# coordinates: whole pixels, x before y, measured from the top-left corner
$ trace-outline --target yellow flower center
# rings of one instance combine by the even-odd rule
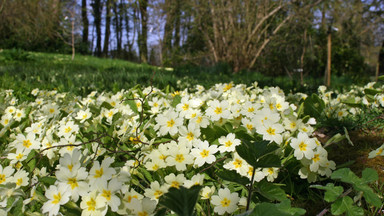
[[[157,200],[163,193],[163,192],[158,190],[156,191],[155,191],[154,195]]]
[[[248,112],[254,112],[255,108],[254,110],[254,107],[250,107],[249,109],[248,107]]]
[[[24,179],[20,178],[18,180],[17,178],[16,184],[17,186],[21,186],[22,182],[23,184],[23,180]]]
[[[226,84],[223,90],[225,92],[231,89],[232,87],[232,83],[228,83],[230,84]]]
[[[52,204],[58,204],[60,202],[61,198],[61,193],[60,192],[57,194],[53,195],[53,199],[54,198],[52,202]]]
[[[103,168],[99,168],[101,169],[95,171],[94,179],[95,178],[100,178],[103,174]]]
[[[267,133],[270,135],[275,135],[276,133],[275,132],[276,130],[271,127],[270,126],[267,130]]]
[[[20,153],[16,156],[17,161],[18,160],[21,160],[23,158],[24,154]]]
[[[86,210],[91,211],[95,211],[96,209],[96,202],[92,197],[90,200],[86,202],[86,204],[88,207],[88,209]]]
[[[383,149],[381,147],[376,154],[376,155],[380,155],[383,151]]]
[[[87,114],[83,114],[82,119],[86,119],[87,118]]]
[[[222,112],[222,108],[220,107],[215,107],[217,108],[213,111],[217,114],[221,114]]]
[[[51,108],[50,110],[49,108],[49,111],[51,114],[55,112],[55,109]]]
[[[72,172],[73,166],[73,164],[69,164],[68,166],[67,164],[67,168]]]
[[[0,184],[3,184],[1,183],[5,182],[6,178],[4,174],[0,174]]]
[[[303,142],[302,141],[299,145],[299,149],[302,151],[306,151],[307,146],[308,145]]]
[[[277,105],[276,103],[276,107],[278,110],[282,108],[282,106],[279,102]]]
[[[9,122],[9,120],[7,119],[6,120],[5,118],[4,123],[6,126]]]
[[[173,127],[173,126],[175,123],[176,122],[172,119],[169,121],[167,121],[167,127]]]
[[[201,158],[204,158],[209,156],[209,151],[205,149],[201,152],[200,151],[200,155],[203,157]]]
[[[224,198],[221,202],[222,207],[228,207],[230,204],[231,202],[232,201],[226,198]]]
[[[77,187],[78,187],[77,179],[75,178],[68,178],[68,183],[71,187],[72,191],[73,190]]]
[[[233,163],[233,164],[235,167],[236,168],[240,168],[242,165],[243,161],[239,159],[236,159]]]
[[[225,147],[229,147],[233,144],[232,141],[228,140],[229,141],[225,142]]]
[[[31,140],[24,140],[23,142],[23,146],[27,148],[28,148],[32,145],[30,141]]]
[[[184,104],[182,107],[183,110],[185,111],[189,109],[189,104]]]
[[[149,214],[145,211],[141,212],[138,212],[138,216],[148,216]]]
[[[199,116],[196,121],[196,123],[199,123],[197,124],[201,123],[202,119],[202,118],[203,117]]]
[[[66,133],[70,133],[72,130],[73,129],[69,126],[66,128],[65,128],[64,132]]]
[[[195,113],[194,112],[191,116],[191,118],[195,118],[197,114]]]
[[[185,159],[183,154],[177,154],[175,158],[176,161],[180,163],[184,161]]]
[[[152,167],[153,170],[155,171],[159,169],[159,168],[158,164],[154,164]]]
[[[171,185],[171,187],[173,187],[178,189],[180,185],[180,183],[176,181],[173,181]]]
[[[268,168],[268,172],[271,176],[274,172],[273,168]]]
[[[106,198],[108,201],[111,200],[111,191],[109,190],[104,190],[103,188],[103,191],[102,196]]]
[[[251,124],[247,124],[246,126],[248,130],[252,130],[253,129],[253,125]]]
[[[319,155],[320,156],[319,154],[315,154],[313,158],[311,159],[315,162],[318,162],[320,159]]]
[[[296,123],[294,122],[293,121],[290,125],[290,126],[292,129],[296,127]]]
[[[192,141],[194,138],[194,134],[191,132],[190,131],[187,135],[187,139],[190,141]]]

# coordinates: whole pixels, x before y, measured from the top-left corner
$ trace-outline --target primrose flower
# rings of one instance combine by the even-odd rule
[[[167,188],[167,186],[165,185],[160,186],[160,185],[158,181],[154,181],[153,183],[152,181],[150,188],[145,189],[145,191],[144,195],[152,200],[158,200],[160,197],[161,196],[168,191]]]
[[[9,115],[4,115],[1,117],[1,121],[0,122],[4,127],[8,125],[12,122],[12,115],[11,115],[7,114]]]
[[[239,202],[240,198],[236,192],[232,193],[230,191],[227,187],[223,189],[219,189],[218,194],[211,197],[211,203],[215,206],[214,208],[214,212],[219,213],[217,214],[222,215],[226,212],[230,214],[236,211],[238,202]]]
[[[105,205],[100,208],[97,207],[101,205],[101,204],[96,201],[97,199],[98,192],[95,190],[88,194],[89,195],[82,196],[82,200],[80,204],[80,208],[82,209],[82,215],[80,216],[102,216],[106,214],[108,209]],[[101,202],[103,201],[98,201]]]
[[[154,215],[154,212],[156,208],[157,204],[157,202],[148,198],[145,198],[141,200],[135,199],[132,200],[132,205],[134,205],[134,207],[133,212],[135,216],[150,216]]]
[[[5,184],[11,181],[12,179],[12,177],[11,177],[15,170],[10,166],[8,166],[4,168],[3,168],[0,163],[0,185],[3,184]]]
[[[79,128],[78,124],[77,126],[73,121],[69,121],[66,123],[61,125],[59,129],[58,136],[61,137],[67,138],[73,134],[76,134],[78,132]]]
[[[112,211],[115,212],[117,211],[120,204],[121,204],[121,200],[120,199],[116,194],[121,188],[122,186],[121,182],[119,182],[117,178],[114,178],[108,182],[109,183],[103,182],[103,184],[98,184],[96,185],[97,189],[100,193],[98,195],[96,199],[96,203],[99,204],[95,207],[100,208],[104,207],[102,206],[108,205],[110,206]]]
[[[323,147],[319,146],[318,145],[315,152],[314,150],[314,155],[312,159],[311,160],[310,169],[313,173],[314,172],[318,171],[319,167],[322,166],[326,166],[326,164],[328,161],[327,156],[327,152]]]
[[[13,178],[13,182],[17,183],[16,184],[16,188],[18,188],[22,186],[27,186],[29,182],[28,174],[29,173],[23,170],[19,170],[14,174]]]
[[[198,141],[198,139],[200,136],[200,129],[197,125],[192,122],[188,124],[188,128],[184,126],[181,126],[179,129],[180,136],[179,138],[179,142],[184,144],[188,147],[191,148],[194,143]]]
[[[372,151],[369,153],[369,157],[367,158],[373,158],[380,155],[380,156],[384,156],[384,143],[383,145],[376,149],[377,150]]]
[[[68,202],[70,197],[70,193],[62,188],[59,188],[53,185],[51,185],[47,191],[46,190],[45,195],[48,199],[49,200],[43,204],[42,209],[42,213],[48,213],[49,216],[57,215],[59,214],[60,206],[63,205]]]
[[[168,186],[169,184],[169,187],[177,188],[177,189],[181,186],[179,185],[183,185],[183,184],[186,180],[185,176],[183,175],[185,174],[178,174],[176,177],[175,174],[172,173],[164,177],[165,182],[166,182]]]
[[[220,137],[218,140],[219,143],[221,144],[218,149],[221,153],[226,152],[233,152],[235,151],[235,147],[241,144],[241,142],[240,140],[235,138],[235,134],[231,133],[229,133],[226,137],[224,136]]]
[[[119,208],[117,212],[118,213],[122,215],[126,214],[126,213],[128,209],[132,211],[133,210],[134,210],[136,206],[134,205],[132,201],[136,199],[138,200],[142,200],[144,197],[144,196],[140,194],[133,189],[131,188],[129,191],[125,192],[123,191],[124,196],[122,200],[122,202],[124,206],[123,208]]]
[[[249,166],[247,162],[238,155],[239,154],[235,152],[233,158],[233,160],[226,163],[225,163],[223,167],[226,169],[230,170],[234,170],[238,173],[243,176],[247,176],[248,170],[249,172],[248,166]]]
[[[172,136],[174,136],[177,132],[178,134],[178,129],[183,123],[183,118],[178,117],[178,113],[172,110],[169,110],[165,115],[161,114],[158,115],[155,119],[157,123],[154,128],[155,130],[159,130],[159,135],[161,135],[162,136],[167,134],[168,133]]]
[[[206,111],[206,115],[210,117],[212,121],[217,121],[221,119],[221,118],[226,119],[228,119],[230,116],[229,104],[228,102],[224,100],[220,102],[217,100],[213,100],[208,103],[208,107]]]
[[[301,160],[305,155],[305,158],[310,159],[312,159],[314,155],[313,149],[317,147],[315,140],[310,138],[309,138],[307,134],[300,131],[297,137],[292,139],[290,144],[291,146],[295,151],[294,152],[294,156],[299,160]]]
[[[201,199],[210,199],[212,195],[215,191],[215,187],[214,186],[210,187],[206,186],[201,190]]]
[[[174,146],[170,147],[168,157],[166,158],[166,162],[168,166],[175,166],[177,171],[183,171],[187,169],[186,165],[193,164],[194,162],[193,158],[194,159],[192,155],[190,155],[190,149],[182,145],[178,145],[180,146]]]
[[[72,169],[70,170],[65,167],[61,167],[63,168],[55,172],[58,182],[58,186],[61,187],[66,188],[66,190],[70,192],[72,198],[76,203],[79,198],[79,196],[83,196],[87,194],[89,185],[85,181],[88,176],[88,173],[84,167],[82,167],[78,169]]]
[[[29,150],[24,154],[28,154],[32,149],[39,149],[40,147],[40,143],[36,140],[35,135],[34,133],[28,133],[27,136],[22,135],[24,134],[19,134],[16,136],[16,140],[14,141],[16,149],[21,148],[19,149],[24,149]]]
[[[258,127],[256,129],[259,134],[263,135],[263,140],[273,141],[277,143],[277,144],[281,144],[283,140],[282,141],[282,137],[281,133],[284,131],[284,127],[281,124],[277,123],[272,122],[274,121],[266,120],[263,125],[261,125]]]
[[[81,110],[78,112],[76,117],[74,118],[81,121],[80,122],[80,123],[84,123],[84,121],[85,121],[90,118],[91,118],[92,114],[93,113],[91,113],[89,108],[85,109],[87,110]]]
[[[97,161],[95,161],[93,166],[90,171],[89,175],[89,179],[91,187],[94,187],[100,184],[101,185],[105,184],[106,182],[112,178],[112,175],[116,174],[116,170],[115,169],[110,167],[110,166],[114,161],[114,159],[109,157],[108,157],[104,159],[101,164]]]
[[[266,177],[267,177],[267,181],[272,182],[277,178],[278,174],[279,168],[263,168],[263,172]]]
[[[218,148],[214,145],[209,146],[209,143],[206,141],[200,141],[195,144],[195,149],[194,147],[191,151],[191,156],[192,154],[195,158],[194,166],[195,165],[197,165],[199,167],[203,166],[205,163],[210,164],[212,164],[215,160],[216,162],[216,158],[214,155],[218,150]]]
[[[199,174],[194,175],[190,180],[186,180],[184,183],[184,187],[189,188],[195,185],[203,185],[204,179],[204,175],[199,173]]]

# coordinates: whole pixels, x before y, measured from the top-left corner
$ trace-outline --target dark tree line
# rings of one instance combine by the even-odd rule
[[[302,71],[301,75],[323,76],[327,60],[327,36],[329,28],[335,29],[332,33],[332,71],[337,74],[356,74],[369,73],[376,68],[383,73],[383,49],[384,0],[310,0],[306,1],[292,0],[128,0],[1,0],[0,5],[0,48],[19,48],[29,50],[56,52],[69,52],[74,49],[81,53],[104,57],[119,58],[127,60],[173,67],[183,65],[204,65],[227,64],[235,73],[246,70],[254,70],[272,75],[283,74],[294,76],[296,71]]]

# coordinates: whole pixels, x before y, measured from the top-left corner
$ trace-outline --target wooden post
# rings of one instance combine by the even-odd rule
[[[332,28],[330,25],[328,32],[328,36],[327,53],[327,67],[326,84],[329,88],[330,87],[331,81],[331,32]]]

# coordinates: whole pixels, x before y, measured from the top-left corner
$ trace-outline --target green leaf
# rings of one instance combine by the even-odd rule
[[[303,215],[307,212],[303,209],[299,208],[292,208],[291,205],[290,201],[288,199],[278,204],[267,203],[263,202],[264,203],[258,203],[255,207],[250,215],[253,216],[267,215],[270,216],[298,216]]]
[[[364,210],[360,207],[356,206],[352,206],[350,210],[349,208],[347,211],[347,216],[364,216]]]
[[[374,95],[379,94],[383,92],[380,90],[368,88],[366,88],[365,90],[364,88],[364,93],[367,95],[376,96]]]
[[[113,106],[109,103],[104,101],[100,106],[100,109],[104,107],[105,108],[109,110],[109,109],[113,109]]]
[[[343,187],[339,186],[334,186],[334,184],[333,183],[329,183],[325,186],[319,185],[312,185],[311,188],[315,188],[323,190],[327,190],[326,191],[324,195],[324,200],[328,202],[333,202],[342,194],[344,190]]]
[[[181,216],[191,216],[195,215],[195,213],[194,209],[202,186],[198,185],[196,185],[188,189],[182,186],[178,189],[174,188],[170,188],[168,192],[161,197],[159,203],[164,206],[173,211],[178,215]]]
[[[347,196],[345,196],[340,199],[336,200],[331,206],[331,211],[333,215],[340,215],[349,210],[350,211],[353,205],[353,201],[351,197]]]
[[[233,182],[238,183],[242,185],[246,185],[250,183],[250,180],[246,177],[239,175],[236,171],[232,170],[220,170],[222,171],[217,171],[216,174],[218,177],[224,180]]]
[[[141,172],[145,177],[145,178],[151,182],[152,182],[154,181],[150,172],[146,169],[142,167],[139,167],[139,172]]]
[[[304,114],[309,115],[313,117],[318,118],[321,116],[323,111],[325,107],[325,104],[323,100],[316,94],[312,94],[311,96],[306,98],[304,101]]]
[[[353,173],[349,168],[343,168],[335,171],[331,174],[331,179],[338,179],[344,182],[352,184],[358,184],[360,180],[360,178]]]
[[[206,128],[201,128],[201,134],[206,136],[206,140],[211,143],[215,141],[217,139],[223,136],[226,136],[228,133],[224,128],[214,125]]]
[[[373,189],[366,184],[356,184],[355,186],[354,184],[354,189],[358,191],[362,191],[363,192],[363,196],[367,202],[375,206],[376,207],[380,207],[382,203],[381,200],[378,195],[374,193]]]
[[[363,170],[362,175],[362,179],[364,183],[370,183],[374,182],[378,180],[378,174],[374,169],[370,168],[367,168]]]
[[[138,114],[139,113],[137,108],[136,101],[135,99],[129,98],[127,97],[126,101],[127,103],[134,113]]]
[[[282,201],[287,199],[287,197],[285,191],[278,186],[265,180],[255,184],[257,188],[257,192],[259,193],[266,198],[272,201]]]
[[[276,155],[274,155],[275,149],[276,151],[279,147],[275,144],[267,142],[269,141],[250,142],[247,140],[242,140],[242,144],[238,146],[236,146],[236,150],[239,155],[245,160],[247,161],[247,163],[256,168],[281,167],[281,162],[280,158]]]
[[[50,185],[52,185],[56,182],[56,178],[52,177],[50,177],[46,176],[41,178],[40,177],[39,182],[44,183]]]
[[[176,95],[173,99],[172,104],[171,102],[171,106],[175,108],[181,101],[181,96],[180,95]]]

